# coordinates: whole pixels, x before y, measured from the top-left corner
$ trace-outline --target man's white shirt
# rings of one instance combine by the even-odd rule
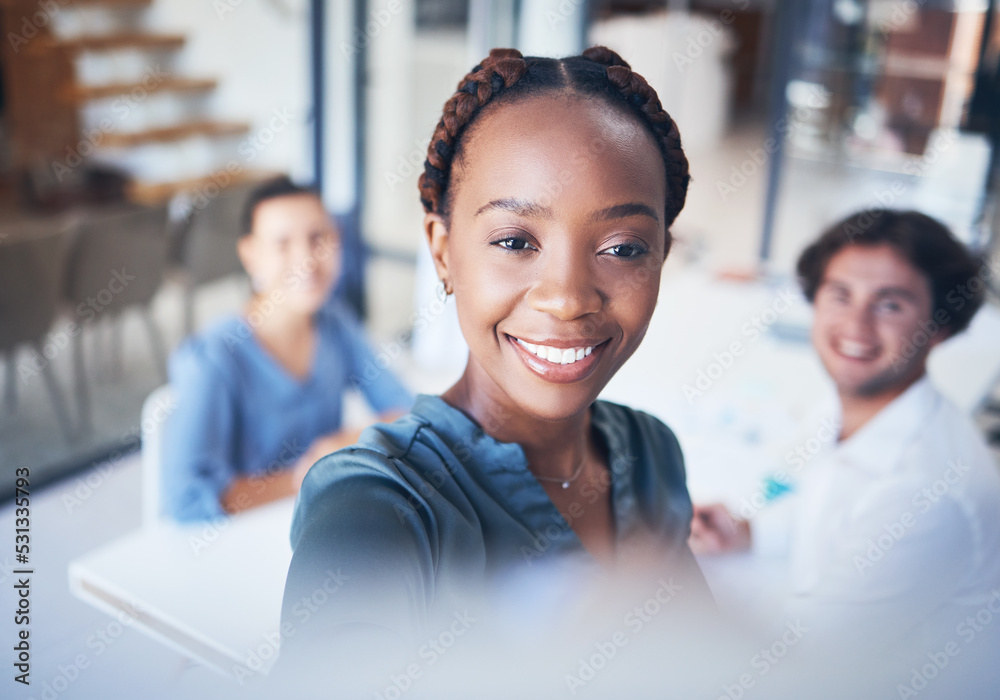
[[[857,641],[874,649],[888,643],[898,650],[902,639],[911,650],[933,650],[952,639],[961,651],[967,643],[980,653],[1000,639],[1000,472],[982,438],[970,420],[936,390],[926,376],[917,381],[848,439],[836,444],[805,466],[794,495],[779,500],[753,518],[754,550],[763,555],[788,554],[790,578],[786,613],[793,619],[800,617],[817,636]],[[1000,658],[1000,647],[991,651]]]

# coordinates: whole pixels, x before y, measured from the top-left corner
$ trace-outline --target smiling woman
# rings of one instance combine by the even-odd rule
[[[681,452],[674,434],[654,417],[596,398],[641,342],[656,304],[662,266],[671,244],[670,227],[683,205],[689,178],[677,128],[648,84],[612,51],[599,47],[567,59],[524,58],[515,50],[496,50],[461,81],[433,135],[420,185],[425,233],[445,292],[455,295],[460,324],[471,353],[461,379],[440,397],[421,396],[409,416],[365,431],[358,444],[326,457],[306,477],[292,525],[293,558],[285,591],[285,622],[296,626],[287,611],[330,570],[342,570],[349,582],[304,633],[297,625],[285,653],[303,651],[303,640],[327,640],[344,631],[391,629],[418,643],[471,592],[534,560],[575,555],[590,563],[620,567],[634,544],[652,546],[654,565],[679,577],[695,570],[684,591],[691,601],[701,599],[705,589],[686,543],[691,513]]]
[[[355,441],[360,431],[342,426],[342,394],[353,385],[360,389],[373,409],[389,420],[411,404],[407,390],[387,371],[372,382],[355,381],[375,361],[358,322],[338,304],[327,302],[340,271],[339,237],[317,194],[282,177],[257,186],[246,203],[237,252],[255,290],[242,313],[224,318],[184,342],[171,358],[170,375],[177,406],[166,426],[163,478],[167,512],[177,521],[206,521],[294,494],[304,474],[320,457]]]

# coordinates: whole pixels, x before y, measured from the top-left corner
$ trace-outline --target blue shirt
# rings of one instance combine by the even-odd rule
[[[200,334],[187,339],[171,357],[169,375],[177,404],[165,428],[162,476],[166,511],[179,521],[205,520],[223,515],[219,497],[237,477],[265,475],[291,467],[316,438],[342,428],[342,393],[352,385],[360,389],[375,411],[405,410],[413,403],[410,394],[373,354],[357,321],[344,308],[331,305],[316,315],[317,342],[312,368],[303,380],[292,375],[258,344],[247,321],[238,317],[226,318]]]
[[[338,629],[357,635],[367,629],[391,629],[407,636],[424,628],[435,613],[453,606],[464,590],[487,588],[496,575],[533,562],[573,554],[587,556],[581,542],[529,469],[523,449],[517,444],[497,442],[465,414],[439,397],[419,395],[411,413],[392,423],[368,427],[357,444],[334,453],[317,462],[304,481],[294,513],[291,531],[293,554],[285,590],[282,617],[298,629],[290,643],[293,655],[318,645]],[[680,447],[672,431],[651,415],[599,400],[592,405],[591,423],[607,449],[616,544],[620,547],[636,535],[653,535],[663,546],[664,555],[697,569],[687,543],[692,512]],[[334,579],[337,592],[315,610],[302,606],[318,591],[329,590]]]

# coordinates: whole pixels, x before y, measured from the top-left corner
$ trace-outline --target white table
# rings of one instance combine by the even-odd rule
[[[183,654],[227,675],[236,676],[249,671],[267,673],[276,658],[282,594],[291,556],[289,529],[294,499],[284,499],[215,523],[183,527],[167,522],[130,534],[69,563],[69,584],[74,595],[119,619],[122,624],[131,624]]]

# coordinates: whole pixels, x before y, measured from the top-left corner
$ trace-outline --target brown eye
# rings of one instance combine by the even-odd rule
[[[525,239],[517,237],[509,237],[495,242],[494,245],[496,245],[507,250],[518,251],[532,248]]]
[[[648,251],[643,247],[636,244],[629,243],[625,243],[610,247],[605,252],[613,257],[625,259],[634,259],[646,254]]]

